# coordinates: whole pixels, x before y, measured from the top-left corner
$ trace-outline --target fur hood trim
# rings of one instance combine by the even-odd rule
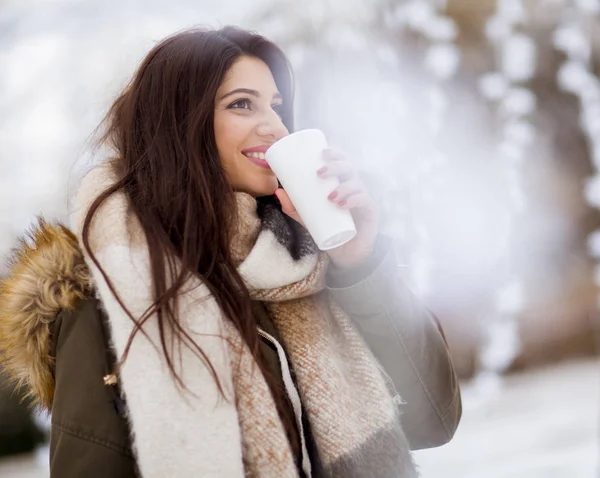
[[[72,309],[78,301],[91,296],[90,276],[76,237],[69,229],[60,224],[52,225],[40,219],[37,225],[21,240],[9,263],[10,271],[8,276],[0,281],[0,365],[14,382],[26,392],[33,405],[39,405],[46,410],[51,410],[54,392],[53,359],[51,352],[51,325],[61,311]]]

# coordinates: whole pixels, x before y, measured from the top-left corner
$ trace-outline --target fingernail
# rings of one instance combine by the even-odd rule
[[[327,170],[328,169],[325,165],[324,167],[321,167],[317,172],[318,175],[320,175],[324,174]]]
[[[329,194],[328,198],[329,200],[333,200],[338,194],[338,192],[337,191],[333,191],[333,192]]]
[[[346,200],[343,200],[338,203],[340,207],[341,206],[345,206],[347,203],[347,201]]]

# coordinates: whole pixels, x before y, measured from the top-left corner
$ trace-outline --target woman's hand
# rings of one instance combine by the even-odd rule
[[[342,268],[351,268],[360,265],[372,254],[377,236],[379,231],[380,217],[379,209],[355,171],[347,160],[344,154],[336,150],[326,149],[323,154],[327,164],[316,173],[322,178],[337,177],[340,182],[339,186],[332,191],[328,198],[339,207],[351,211],[357,230],[356,236],[350,241],[336,248],[326,252],[336,266]],[[280,188],[274,192],[281,204],[283,212],[304,225],[302,220],[284,189]]]

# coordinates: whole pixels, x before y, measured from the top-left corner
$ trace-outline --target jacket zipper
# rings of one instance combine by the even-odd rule
[[[302,420],[302,406],[299,392],[293,379],[291,370],[288,359],[282,346],[275,338],[258,327],[259,335],[275,347],[279,359],[285,390],[291,403],[300,436],[301,444],[301,456],[302,470],[307,478],[311,478],[311,465],[306,445],[306,440]]]

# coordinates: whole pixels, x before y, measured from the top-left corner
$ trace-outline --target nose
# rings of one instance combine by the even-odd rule
[[[272,110],[264,113],[261,117],[256,129],[257,136],[273,138],[275,141],[289,134],[288,130],[279,116],[275,111]]]

